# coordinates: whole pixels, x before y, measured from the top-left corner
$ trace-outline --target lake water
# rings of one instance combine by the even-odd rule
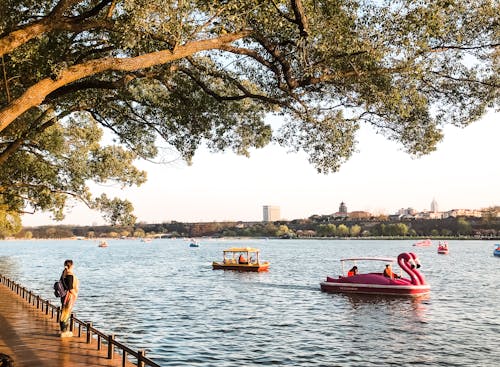
[[[191,248],[185,240],[154,240],[151,244],[135,240],[110,240],[108,248],[97,248],[97,241],[0,241],[0,272],[56,303],[51,287],[58,278],[65,258],[73,259],[81,285],[80,295],[75,306],[76,317],[93,322],[104,333],[115,333],[118,340],[135,349],[145,348],[148,356],[163,366],[247,366],[268,365],[291,366],[402,366],[412,365],[455,366],[497,366],[500,359],[500,319],[498,306],[500,301],[500,258],[492,256],[494,243],[486,241],[449,241],[450,255],[437,255],[436,244],[428,248],[412,247],[412,241],[286,240],[200,240],[200,248]],[[339,258],[361,256],[394,256],[407,251],[414,251],[422,262],[421,270],[432,287],[430,295],[417,299],[329,294],[320,291],[319,284],[328,275],[338,276],[340,269]],[[233,246],[253,246],[261,249],[261,259],[271,261],[270,271],[263,273],[241,273],[211,269],[211,261],[222,259],[222,250]]]

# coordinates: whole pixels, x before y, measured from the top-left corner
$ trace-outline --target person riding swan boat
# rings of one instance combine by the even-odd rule
[[[396,260],[395,258],[364,257],[344,259],[341,260],[342,270],[345,261],[381,261],[387,263],[385,272],[359,273],[355,275],[349,276],[342,275],[337,278],[327,276],[325,281],[320,283],[321,290],[325,292],[336,293],[355,293],[366,294],[389,295],[419,296],[430,292],[430,286],[418,269],[420,265],[418,258],[414,253],[403,253],[398,256],[397,261],[400,268],[408,274],[409,278],[405,278],[392,272],[387,270]]]

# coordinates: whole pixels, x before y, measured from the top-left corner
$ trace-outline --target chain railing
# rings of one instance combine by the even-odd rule
[[[114,334],[108,335],[93,327],[92,322],[83,321],[75,317],[72,312],[70,322],[70,331],[77,331],[78,338],[82,336],[82,333],[86,333],[86,344],[92,344],[94,334],[97,340],[97,345],[96,347],[99,351],[103,349],[103,343],[107,345],[107,359],[114,359],[115,354],[120,354],[115,352],[115,347],[121,351],[122,363],[122,367],[126,366],[128,360],[130,363],[129,357],[135,358],[137,367],[144,367],[148,366],[155,367],[160,367],[158,364],[146,357],[143,349],[136,351],[117,341]],[[7,287],[12,291],[42,312],[59,322],[61,314],[61,307],[53,305],[50,301],[42,298],[26,288],[12,280],[0,274],[0,283]]]

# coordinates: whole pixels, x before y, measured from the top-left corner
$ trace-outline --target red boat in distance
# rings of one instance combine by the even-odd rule
[[[432,245],[432,241],[429,239],[425,239],[425,240],[414,243],[413,246],[422,247],[428,247]]]
[[[448,254],[449,252],[448,244],[445,240],[444,242],[439,242],[438,248],[437,252],[439,253],[437,254]]]

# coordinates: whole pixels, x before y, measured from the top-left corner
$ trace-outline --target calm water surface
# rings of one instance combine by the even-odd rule
[[[75,261],[75,270],[81,282],[80,296],[75,307],[76,317],[94,322],[96,327],[106,333],[115,333],[118,340],[135,349],[146,348],[148,356],[164,366],[246,366],[269,365],[292,366],[397,366],[418,365],[453,366],[497,366],[500,359],[499,275],[500,258],[492,256],[493,241],[450,241],[450,255],[437,255],[435,245],[429,248],[412,247],[412,241],[258,240],[202,240],[199,248],[191,248],[185,240],[155,240],[151,243],[129,240],[109,241],[109,248],[98,248],[96,241],[0,241],[0,273],[12,278],[44,297],[56,301],[51,289],[53,282],[58,279],[64,260],[69,257]],[[328,275],[339,275],[341,258],[357,256],[395,256],[404,251],[415,251],[423,264],[422,271],[432,288],[429,296],[417,299],[336,295],[320,292],[319,283]],[[211,270],[211,261],[221,259],[223,249],[233,246],[255,246],[261,249],[262,259],[271,261],[270,272],[253,274]]]

